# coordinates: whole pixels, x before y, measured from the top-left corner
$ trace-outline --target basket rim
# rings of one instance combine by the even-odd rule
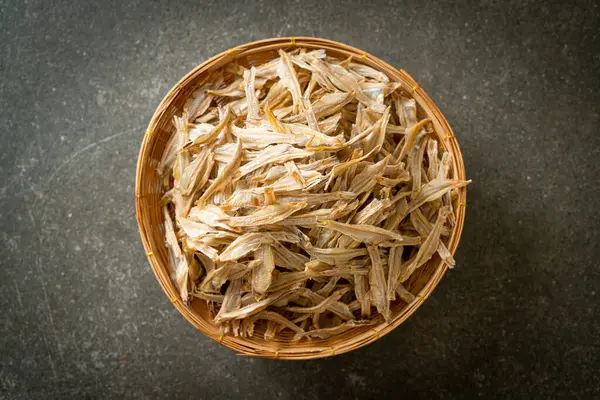
[[[464,161],[454,133],[446,119],[437,106],[415,80],[404,69],[397,69],[381,59],[357,48],[329,39],[302,36],[294,37],[271,38],[246,43],[224,51],[204,61],[191,70],[172,87],[158,105],[149,123],[143,138],[137,162],[135,191],[136,199],[136,218],[142,242],[152,269],[163,290],[186,320],[207,336],[242,355],[278,359],[311,359],[327,357],[344,353],[369,344],[392,331],[413,314],[430,295],[444,275],[448,267],[442,259],[413,302],[405,306],[393,320],[381,323],[343,343],[339,346],[321,346],[312,351],[305,348],[303,352],[278,350],[274,341],[271,349],[249,347],[247,338],[220,335],[216,330],[207,329],[193,308],[182,303],[173,282],[163,273],[166,269],[153,254],[157,251],[146,232],[147,224],[142,215],[144,200],[154,193],[142,193],[142,175],[148,167],[144,162],[150,158],[153,131],[164,114],[186,83],[200,72],[204,72],[242,57],[249,51],[261,51],[294,47],[319,48],[348,53],[358,61],[384,71],[391,78],[408,86],[403,88],[409,91],[421,108],[428,109],[436,132],[445,133],[444,144],[453,155],[452,162],[455,178],[465,180]],[[449,239],[448,248],[451,254],[455,254],[463,230],[466,205],[466,187],[459,188],[454,210],[456,214],[456,224]]]

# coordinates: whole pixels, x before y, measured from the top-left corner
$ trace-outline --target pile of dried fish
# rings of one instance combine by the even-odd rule
[[[327,56],[324,50],[309,51],[301,49],[287,53],[280,51],[278,59],[248,69],[234,63],[215,73],[187,101],[182,115],[173,118],[177,131],[168,144],[158,168],[166,190],[163,200],[166,242],[169,252],[171,274],[185,303],[193,297],[204,300],[223,334],[251,336],[260,320],[267,340],[288,329],[295,339],[329,337],[361,325],[366,325],[393,318],[389,305],[398,298],[409,303],[415,299],[403,284],[436,253],[451,267],[455,263],[445,244],[455,220],[451,204],[457,189],[470,182],[449,179],[450,153],[440,152],[428,119],[418,120],[416,103],[383,73],[350,59],[342,60]]]

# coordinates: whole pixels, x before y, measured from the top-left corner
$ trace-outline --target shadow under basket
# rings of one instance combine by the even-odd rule
[[[446,120],[434,103],[418,84],[404,70],[398,70],[381,60],[358,49],[334,41],[308,37],[297,37],[262,40],[232,48],[206,61],[194,69],[173,87],[162,101],[154,114],[143,139],[138,161],[136,180],[136,210],[141,238],[153,270],[164,291],[184,317],[205,335],[243,355],[284,359],[310,359],[330,356],[347,352],[373,342],[399,325],[413,313],[431,293],[445,273],[447,266],[437,254],[424,266],[417,270],[405,284],[406,288],[417,297],[410,305],[400,300],[391,305],[393,320],[375,325],[355,328],[327,339],[314,339],[292,342],[292,332],[283,331],[271,340],[263,339],[264,326],[257,325],[254,336],[249,338],[221,335],[209,316],[206,301],[194,298],[188,306],[180,300],[177,288],[169,277],[167,250],[164,237],[164,221],[159,202],[163,194],[160,180],[156,169],[169,139],[175,132],[173,116],[182,114],[184,103],[198,87],[205,83],[209,73],[233,61],[247,67],[264,63],[278,57],[278,49],[291,50],[299,47],[309,49],[325,49],[328,55],[345,58],[352,56],[354,60],[384,72],[390,79],[401,83],[401,91],[416,100],[419,118],[430,118],[441,151],[449,151],[453,157],[449,175],[453,179],[465,180],[463,160],[456,138]],[[448,239],[447,247],[453,255],[460,239],[464,222],[466,199],[466,189],[462,186],[452,204],[456,218],[456,223]]]

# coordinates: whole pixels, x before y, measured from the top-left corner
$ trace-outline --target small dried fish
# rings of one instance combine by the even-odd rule
[[[316,263],[310,262],[305,264],[306,266],[305,271],[308,276],[313,277],[338,277],[352,275],[365,275],[369,274],[369,268],[350,265],[340,266],[333,266],[319,262]]]
[[[346,105],[354,99],[354,93],[350,92],[351,93],[332,93],[326,94],[312,104],[313,112],[316,118],[323,118],[337,113]],[[302,122],[306,120],[306,114],[298,114],[298,115],[287,119],[290,122]]]
[[[402,262],[403,246],[399,246],[397,247],[391,247],[389,252],[388,263],[388,277],[386,295],[388,301],[393,301],[396,297],[395,289],[400,275]]]
[[[225,293],[224,299],[220,309],[218,313],[215,317],[215,322],[219,323],[226,320],[223,316],[226,314],[236,313],[233,311],[240,308],[241,304],[242,291],[242,287],[243,281],[240,279],[234,279],[228,287]]]
[[[304,271],[300,272],[296,272],[282,273],[277,274],[277,278],[273,280],[268,290],[270,292],[277,292],[283,290],[292,288],[307,279],[307,277]]]
[[[235,176],[235,180],[239,179],[253,171],[268,164],[282,164],[290,160],[308,157],[314,154],[313,152],[299,149],[289,144],[281,144],[277,145],[273,145],[266,148],[257,155],[256,159],[247,163],[240,167],[238,172]]]
[[[361,257],[367,255],[366,249],[357,249],[335,248],[330,248],[326,249],[313,247],[311,246],[306,247],[307,253],[313,257],[313,258],[331,265],[342,265],[348,263],[351,259]]]
[[[226,312],[219,314],[215,317],[215,322],[218,323],[229,320],[234,319],[242,319],[259,312],[265,309],[270,305],[280,300],[284,297],[287,297],[293,294],[286,291],[279,291],[281,292],[274,293],[263,299],[250,304],[250,305],[234,310]]]
[[[272,273],[275,268],[275,259],[271,245],[266,244],[260,247],[255,253],[255,259],[259,262],[252,271],[252,287],[255,293],[260,297],[266,292],[271,283],[272,277]]]
[[[340,317],[345,320],[354,320],[354,315],[350,311],[347,305],[338,301],[332,301],[325,303],[324,308],[332,312]],[[308,289],[305,288],[296,290],[299,296],[305,297],[309,300],[315,303],[322,303],[326,301],[326,298]]]
[[[253,268],[253,264],[237,263],[232,263],[228,262],[223,264],[220,268],[214,270],[208,273],[199,287],[200,293],[204,293],[207,294],[211,292],[218,292],[221,288],[228,280],[241,279]]]
[[[404,239],[402,236],[394,232],[370,225],[357,225],[344,223],[328,220],[319,223],[319,226],[334,230],[349,236],[354,240],[359,242],[375,244],[390,240],[393,241],[397,241],[401,243]]]
[[[426,236],[430,233],[432,229],[431,225],[427,219],[423,214],[419,208],[410,214],[410,220],[413,225],[417,231],[421,236]],[[449,268],[453,268],[455,265],[455,261],[452,255],[444,243],[440,240],[437,251],[441,258],[448,264]]]
[[[438,145],[436,140],[432,140],[428,142],[427,148],[428,162],[428,167],[427,174],[430,180],[435,179],[438,173],[439,167],[438,149]],[[443,177],[445,180],[446,176]]]
[[[454,180],[443,180],[436,178],[423,186],[418,194],[408,205],[408,213],[409,213],[415,210],[425,203],[438,199],[451,190],[465,186],[471,182],[471,180],[466,181]]]
[[[371,303],[370,299],[368,295],[369,287],[368,282],[368,278],[364,276],[358,274],[354,276],[355,282],[355,295],[357,300],[360,305],[361,315],[362,317],[371,318]]]
[[[357,73],[365,78],[370,78],[375,80],[379,82],[389,82],[389,77],[382,72],[363,64],[351,62],[349,66],[351,70]]]
[[[198,237],[206,234],[210,232],[217,232],[209,226],[205,224],[186,219],[182,219],[177,221],[181,227],[186,235],[190,238]]]
[[[266,320],[274,322],[279,325],[281,325],[281,328],[287,328],[295,332],[299,333],[303,333],[305,331],[299,327],[293,322],[284,317],[280,314],[276,312],[268,311],[262,311],[249,318],[247,324],[252,324],[258,320]]]
[[[344,289],[337,291],[329,297],[324,300],[318,304],[314,306],[310,307],[286,307],[286,310],[291,312],[298,313],[320,313],[324,312],[327,308],[331,306],[331,304],[337,302],[349,289],[345,287]]]
[[[244,71],[244,83],[245,93],[247,101],[247,124],[253,124],[259,122],[259,105],[258,100],[256,96],[255,81],[256,75],[256,69],[257,68],[253,67],[249,70]]]
[[[408,304],[412,303],[416,298],[413,294],[408,291],[402,284],[398,284],[396,288],[396,292],[401,299]]]
[[[372,320],[356,320],[348,321],[342,324],[338,325],[334,327],[328,328],[315,329],[310,331],[304,332],[299,334],[300,337],[314,337],[324,339],[328,338],[332,336],[338,335],[344,332],[357,327],[370,326],[379,323],[379,321],[371,319]]]
[[[165,192],[161,201],[170,277],[175,284],[183,301],[206,301],[209,314],[222,334],[248,337],[260,331],[266,340],[275,340],[284,329],[293,332],[293,340],[327,338],[358,327],[393,320],[397,302],[413,303],[411,276],[437,253],[451,268],[455,263],[446,241],[457,221],[452,208],[459,190],[471,181],[458,180],[449,154],[432,133],[435,126],[417,110],[417,101],[398,91],[402,86],[383,73],[350,57],[344,60],[328,56],[323,48],[311,51],[297,47],[263,64],[245,67],[233,61],[201,81],[184,106],[184,113],[174,117],[175,133],[167,143],[156,169]]]
[[[420,267],[432,257],[437,250],[439,244],[441,229],[446,220],[449,213],[449,209],[445,207],[440,210],[437,219],[427,238],[423,243],[413,261],[401,272],[399,281],[402,283],[408,279],[416,269]]]
[[[175,232],[173,222],[167,206],[163,206],[163,213],[165,221],[165,233],[166,243],[170,250],[173,254],[176,260],[182,257],[182,255]]]
[[[288,54],[280,50],[279,52],[280,60],[277,70],[281,83],[286,87],[292,96],[294,107],[294,111],[297,112],[300,110],[302,94],[296,73]]]
[[[217,126],[207,133],[203,134],[193,135],[196,136],[194,140],[184,145],[183,148],[188,150],[192,147],[214,142],[216,139],[228,125],[231,115],[231,111],[229,107],[226,107],[224,114],[224,116]]]
[[[278,225],[289,226],[311,227],[316,226],[318,222],[326,219],[331,218],[332,209],[320,209],[312,211],[306,213],[289,216],[284,219],[275,223]],[[296,204],[294,203],[286,203],[289,204]]]
[[[230,126],[231,133],[241,141],[244,149],[255,149],[262,150],[267,146],[274,144],[295,144],[298,138],[290,133],[285,133],[274,131],[269,128],[261,126],[259,127],[241,128],[234,125]]]
[[[339,192],[321,193],[305,193],[289,194],[285,196],[279,197],[279,202],[283,203],[298,202],[306,202],[308,206],[315,206],[332,201],[345,200],[351,200],[358,196],[354,193],[350,192],[337,191]]]
[[[212,183],[204,192],[196,204],[204,204],[209,196],[210,196],[222,188],[228,183],[232,176],[235,170],[238,166],[241,159],[242,153],[242,143],[238,140],[235,153],[233,159],[228,163],[223,171]]]
[[[219,261],[223,262],[226,261],[234,261],[240,259],[249,253],[258,249],[261,245],[274,243],[275,239],[267,233],[247,233],[239,237],[224,250],[219,257]]]
[[[218,257],[219,251],[207,244],[201,239],[194,239],[186,238],[185,241],[185,246],[188,248],[201,253],[205,255],[214,261]]]
[[[371,297],[373,304],[386,320],[390,319],[389,301],[387,300],[386,291],[386,282],[381,259],[376,245],[367,245],[367,249],[371,260],[371,267],[369,273],[369,281]]]
[[[306,263],[310,260],[305,255],[292,251],[285,246],[278,242],[273,245],[273,249],[275,260],[276,266],[291,270],[299,271],[303,271]]]
[[[246,216],[229,217],[228,224],[235,227],[244,227],[262,225],[273,224],[285,219],[294,213],[306,207],[307,203],[302,202],[298,203],[277,204],[265,206],[258,211]]]
[[[201,223],[222,231],[240,232],[240,230],[229,225],[225,222],[229,217],[222,209],[215,205],[211,204],[207,204],[202,207],[196,206],[191,209],[188,216],[190,220]],[[182,220],[182,218],[178,218],[178,220]]]

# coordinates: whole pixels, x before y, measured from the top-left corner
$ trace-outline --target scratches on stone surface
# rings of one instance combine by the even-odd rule
[[[17,295],[16,298],[21,310],[22,313],[23,311],[24,305],[23,305],[21,293],[19,289],[18,285],[16,281],[14,281],[15,290]]]
[[[45,308],[45,312],[48,318],[50,325],[51,331],[53,335],[54,339],[61,361],[64,361],[61,346],[57,336],[56,329],[54,324],[54,320],[50,306],[49,300],[43,276],[43,270],[40,261],[40,257],[36,255],[35,260],[35,264],[38,271],[38,277],[39,275],[43,294],[43,301]],[[44,335],[44,339],[46,342],[46,338]]]
[[[61,164],[52,172],[48,179],[46,183],[46,190],[62,169],[75,161],[79,156],[92,149],[104,143],[108,142],[124,135],[129,134],[135,132],[139,132],[144,128],[140,127],[129,129],[109,136],[97,141],[90,144],[74,152]]]
[[[43,332],[41,335],[44,341],[47,351],[48,355],[48,359],[50,364],[54,379],[55,380],[59,379],[58,378],[58,377],[56,369],[53,358],[52,357],[51,350],[45,334]]]

